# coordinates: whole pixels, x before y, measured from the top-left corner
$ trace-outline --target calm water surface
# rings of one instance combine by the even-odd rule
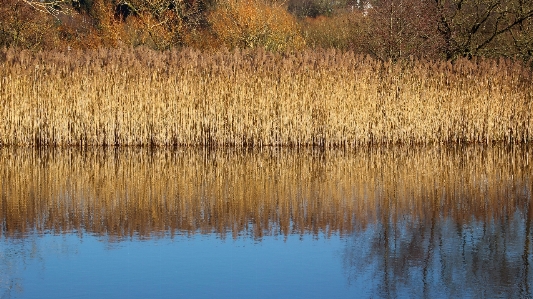
[[[533,233],[531,225],[533,217],[533,151],[531,147],[477,146],[451,147],[436,146],[373,148],[345,151],[269,149],[250,151],[230,149],[212,151],[193,149],[163,150],[131,149],[60,149],[46,150],[0,148],[0,298],[381,298],[416,297],[439,298],[461,297],[532,298],[533,289]]]

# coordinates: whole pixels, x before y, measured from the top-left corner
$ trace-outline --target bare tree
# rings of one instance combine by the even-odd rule
[[[46,9],[47,7],[43,1],[43,6],[36,6],[28,5],[30,2],[23,0],[5,0],[0,7],[0,46],[30,48],[34,49],[39,48],[44,44],[49,43],[52,38],[49,33],[50,29],[54,26],[53,19],[49,14],[54,13],[46,11],[47,15],[35,14],[35,8]]]
[[[524,36],[520,36],[524,31],[524,26],[531,23],[533,16],[533,1],[527,0],[434,0],[438,23],[437,30],[446,43],[444,49],[447,59],[453,59],[459,57],[469,57],[481,55],[490,56],[495,56],[499,54],[511,55],[515,52],[510,47],[524,47]],[[506,53],[501,52],[502,48]]]
[[[73,1],[63,0],[46,0],[42,1],[38,0],[20,0],[40,12],[46,13],[57,17],[61,13],[70,12],[72,5],[71,7]]]
[[[437,25],[436,16],[436,11],[434,3],[429,0],[379,0],[372,2],[372,7],[368,12],[368,17],[371,23],[367,36],[368,50],[376,57],[383,60],[391,59],[396,60],[401,58],[414,57],[420,57],[433,58],[439,55],[442,44],[442,39],[437,33],[435,29]]]

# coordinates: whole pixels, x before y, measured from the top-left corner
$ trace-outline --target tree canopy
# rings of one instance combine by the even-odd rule
[[[32,49],[113,47],[120,46],[145,46],[160,50],[178,47],[194,47],[206,49],[245,47],[261,47],[275,51],[289,51],[308,47],[335,48],[360,52],[384,60],[394,60],[412,57],[432,59],[455,59],[461,57],[512,57],[530,60],[533,54],[533,1],[525,0],[341,0],[337,1],[311,0],[293,0],[281,2],[277,0],[5,0],[0,7],[0,46]]]

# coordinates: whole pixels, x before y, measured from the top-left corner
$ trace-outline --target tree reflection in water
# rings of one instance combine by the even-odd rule
[[[433,298],[473,297],[502,296],[512,298],[531,297],[531,283],[533,279],[529,265],[532,259],[531,252],[531,233],[525,225],[523,215],[516,215],[517,219],[500,219],[491,223],[474,222],[458,226],[447,219],[440,219],[429,225],[418,223],[404,223],[371,226],[361,233],[354,233],[348,242],[343,255],[345,269],[350,280],[357,280],[362,276],[371,274],[376,292],[385,297],[397,297],[401,296]]]
[[[37,243],[38,236],[33,234],[22,234],[9,238],[0,237],[0,298],[11,298],[12,295],[23,291],[23,285],[20,276],[21,272],[24,270],[27,260],[31,259],[34,260],[42,261],[43,258]]]
[[[414,298],[502,297],[511,298],[531,298],[533,278],[530,265],[533,260],[531,221],[533,217],[532,184],[530,173],[507,181],[504,168],[495,175],[489,175],[484,188],[477,189],[459,177],[458,181],[465,184],[455,184],[453,192],[445,192],[435,183],[436,189],[418,201],[430,203],[422,214],[413,215],[410,209],[398,210],[396,204],[403,200],[395,196],[387,196],[377,200],[377,217],[373,223],[354,223],[354,230],[346,240],[346,246],[342,254],[344,269],[349,281],[372,286],[369,292],[387,298],[407,297]],[[485,210],[485,214],[472,213],[480,207]],[[517,166],[527,169],[525,164]]]

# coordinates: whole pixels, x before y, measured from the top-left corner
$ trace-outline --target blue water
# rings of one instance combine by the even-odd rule
[[[308,236],[266,237],[259,241],[242,238],[222,240],[214,235],[177,236],[173,238],[146,240],[124,240],[111,243],[107,238],[83,234],[70,234],[58,235],[46,234],[19,240],[1,240],[0,245],[3,262],[9,259],[10,269],[2,275],[4,287],[6,278],[13,280],[13,285],[4,291],[4,297],[10,298],[231,298],[343,298],[364,295],[366,290],[364,285],[351,285],[345,277],[340,257],[344,242],[338,235],[329,238]]]
[[[113,152],[64,150],[37,152],[30,149],[0,149],[0,298],[361,298],[533,298],[533,172],[531,148],[438,148],[400,149],[360,152],[256,152],[241,154],[221,152],[172,151],[146,152],[126,149]]]
[[[135,237],[119,239],[82,233],[47,234],[37,233],[21,238],[0,240],[0,284],[3,298],[422,298],[532,298],[533,273],[530,266],[533,261],[533,233],[524,215],[517,212],[512,218],[488,222],[471,221],[458,228],[452,220],[440,219],[429,225],[414,221],[372,225],[346,236],[303,235],[269,236],[258,239],[245,236],[235,238],[224,238],[217,234],[202,234],[165,236],[149,239]]]

